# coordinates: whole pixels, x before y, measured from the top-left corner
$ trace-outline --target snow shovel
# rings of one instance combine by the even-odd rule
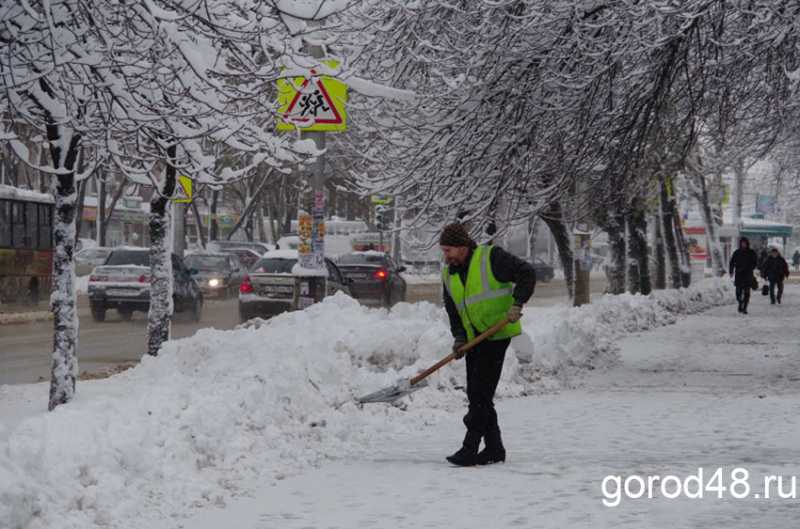
[[[414,378],[401,380],[395,385],[364,396],[359,399],[360,403],[392,402],[398,399],[422,388],[428,385],[424,379],[436,371],[456,358],[456,352],[453,352],[415,377]],[[457,350],[460,352],[466,352],[484,340],[497,332],[503,327],[509,323],[508,319],[504,319]]]

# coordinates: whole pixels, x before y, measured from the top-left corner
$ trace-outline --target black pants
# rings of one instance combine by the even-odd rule
[[[784,288],[784,284],[783,281],[774,281],[770,280],[769,285],[770,299],[772,304],[776,303],[776,298],[779,303],[781,301]],[[775,288],[777,285],[777,299],[776,297]]]
[[[466,356],[467,382],[467,395],[469,402],[469,410],[464,418],[464,422],[469,432],[481,437],[487,433],[499,432],[498,420],[493,401],[494,396],[500,377],[506,351],[510,343],[510,339],[492,341],[487,340],[479,344],[468,352]]]
[[[751,290],[750,286],[743,287],[736,285],[736,297],[737,301],[741,304],[744,310],[746,310],[749,303],[750,297],[750,290]]]

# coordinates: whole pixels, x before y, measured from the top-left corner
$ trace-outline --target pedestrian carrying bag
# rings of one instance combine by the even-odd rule
[[[751,279],[751,287],[753,291],[754,291],[758,290],[759,286],[759,284],[757,278],[754,276],[752,276]]]
[[[769,288],[766,284],[762,286],[761,292],[762,296],[767,296],[769,293]]]

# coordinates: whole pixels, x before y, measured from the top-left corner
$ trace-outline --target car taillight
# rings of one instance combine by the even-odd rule
[[[387,277],[387,271],[382,269],[375,272],[375,277],[379,279],[382,279]]]
[[[108,277],[106,276],[90,276],[90,282],[101,282],[108,281]]]
[[[254,292],[254,289],[251,280],[249,276],[246,276],[243,281],[240,288],[240,291],[244,293],[250,292]]]
[[[144,275],[140,275],[139,280],[140,283],[143,283],[147,281],[147,276],[143,274]]]

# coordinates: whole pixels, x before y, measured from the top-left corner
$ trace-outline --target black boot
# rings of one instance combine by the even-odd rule
[[[501,435],[499,430],[495,430],[484,435],[485,447],[477,456],[477,465],[485,465],[504,462],[506,458],[506,453],[502,443]]]
[[[480,440],[482,436],[474,431],[468,430],[464,440],[462,448],[452,455],[446,457],[446,460],[452,464],[458,466],[475,466],[477,462],[477,457]]]

